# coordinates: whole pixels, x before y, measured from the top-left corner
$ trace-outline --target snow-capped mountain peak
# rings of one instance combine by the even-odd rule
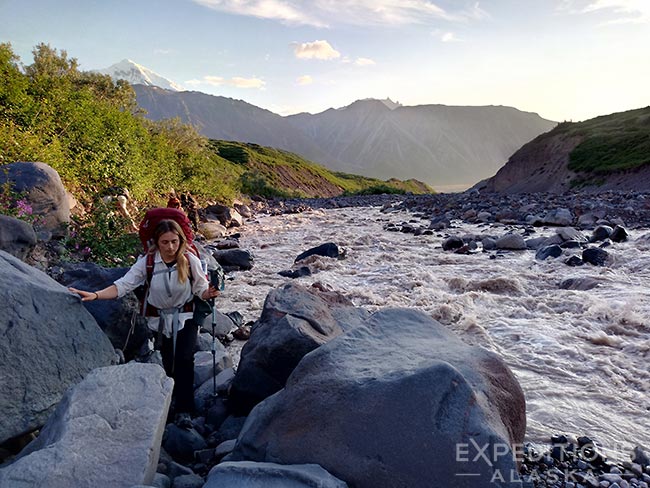
[[[114,80],[123,79],[127,81],[131,84],[141,84],[149,86],[155,86],[166,89],[176,91],[182,91],[183,89],[180,85],[129,59],[125,59],[107,68],[99,70],[97,72],[110,75]]]

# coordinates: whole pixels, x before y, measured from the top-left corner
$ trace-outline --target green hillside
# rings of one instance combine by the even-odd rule
[[[637,168],[650,163],[650,106],[644,108],[602,116],[579,123],[564,123],[559,125],[550,135],[554,132],[565,132],[568,136],[579,136],[581,141],[570,154],[569,167],[572,171],[604,175],[619,171]]]
[[[174,119],[153,122],[145,118],[136,104],[133,88],[124,82],[113,83],[108,76],[78,70],[76,60],[44,44],[35,47],[33,64],[24,66],[14,54],[10,44],[0,44],[0,71],[3,81],[0,86],[0,165],[16,161],[42,161],[58,170],[67,188],[83,203],[88,204],[96,197],[114,192],[116,187],[127,189],[135,200],[144,206],[163,202],[170,191],[190,192],[202,201],[216,201],[227,204],[246,195],[275,196],[330,196],[358,192],[431,192],[430,188],[416,182],[382,181],[331,172],[294,154],[251,144],[207,140],[191,127]]]
[[[387,181],[332,171],[290,152],[249,143],[210,140],[210,145],[217,155],[241,167],[243,172],[240,177],[240,188],[244,193],[264,196],[297,197],[315,197],[375,193],[433,193],[432,189],[425,184],[415,180],[402,181],[393,179]]]

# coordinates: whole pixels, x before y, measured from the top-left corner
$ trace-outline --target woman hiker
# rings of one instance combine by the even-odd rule
[[[148,327],[162,336],[161,354],[166,374],[174,379],[174,409],[177,425],[186,424],[194,410],[194,353],[199,327],[193,319],[192,303],[195,296],[207,301],[220,294],[207,280],[198,257],[187,251],[187,238],[179,225],[174,220],[161,220],[153,233],[153,245],[149,252],[153,252],[153,274],[150,269],[150,284],[146,299]],[[69,288],[73,292],[81,296],[83,301],[118,299],[147,281],[147,255],[141,256],[125,275],[106,288],[92,292]]]

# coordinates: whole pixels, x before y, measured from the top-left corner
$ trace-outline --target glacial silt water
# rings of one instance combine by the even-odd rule
[[[610,260],[606,266],[569,267],[564,262],[568,254],[558,259],[536,260],[534,251],[482,252],[466,255],[442,251],[441,244],[445,234],[506,234],[506,226],[491,227],[457,223],[456,228],[421,236],[383,230],[388,222],[400,223],[414,218],[409,212],[381,213],[378,208],[347,208],[332,210],[318,210],[275,217],[260,215],[242,230],[241,246],[255,255],[253,270],[234,273],[218,303],[223,311],[239,310],[247,321],[258,318],[269,289],[290,281],[276,273],[291,267],[298,253],[330,240],[347,250],[346,259],[311,258],[310,266],[318,272],[296,281],[307,286],[317,281],[343,293],[357,305],[373,311],[383,307],[414,307],[424,311],[459,335],[465,342],[482,346],[499,354],[513,370],[525,393],[527,404],[527,441],[544,444],[552,433],[592,436],[613,458],[626,459],[634,445],[650,446],[650,255],[650,240],[644,239],[641,231],[632,231],[630,241],[609,246]],[[573,277],[591,277],[601,282],[596,288],[586,291],[560,289],[559,282]],[[555,234],[555,228],[539,229],[532,237]]]

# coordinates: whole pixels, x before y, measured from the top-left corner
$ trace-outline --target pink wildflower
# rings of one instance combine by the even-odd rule
[[[16,206],[18,210],[17,212],[17,216],[20,217],[32,215],[33,211],[32,207],[26,200],[22,199],[16,202]]]

